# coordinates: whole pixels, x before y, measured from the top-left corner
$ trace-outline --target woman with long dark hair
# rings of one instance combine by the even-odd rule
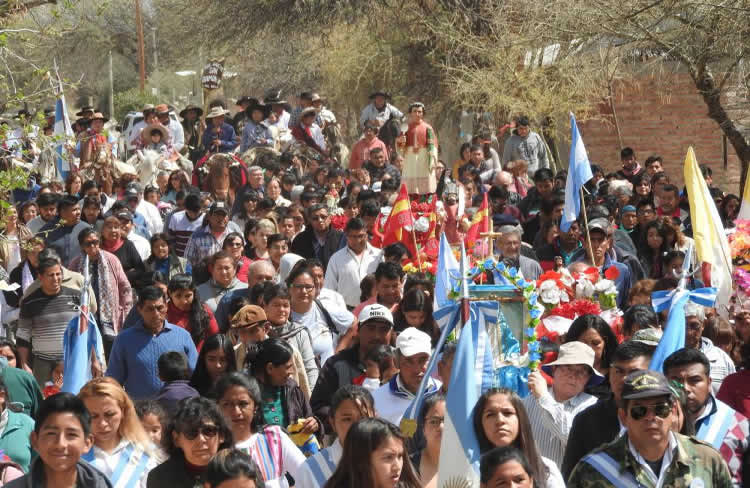
[[[528,415],[521,399],[512,390],[493,388],[485,392],[479,399],[474,409],[473,418],[473,427],[478,440],[481,453],[486,453],[494,448],[511,446],[520,450],[525,456],[529,463],[531,477],[536,481],[538,487],[557,488],[564,488],[565,484],[558,468],[554,462],[540,455],[534,440]]]
[[[440,329],[433,316],[433,308],[432,299],[423,291],[419,288],[414,287],[405,293],[394,316],[394,327],[395,331],[400,332],[409,327],[414,327],[430,335],[432,346],[435,347],[440,337]]]
[[[229,421],[234,441],[234,447],[250,455],[260,469],[267,487],[272,488],[288,488],[287,472],[296,480],[298,471],[306,458],[280,426],[264,425],[262,395],[257,381],[240,373],[231,373],[222,377],[216,384],[214,393],[225,418]]]
[[[314,416],[308,400],[293,378],[294,367],[292,347],[283,340],[271,338],[259,343],[249,350],[246,362],[250,364],[250,371],[260,384],[263,403],[262,410],[264,424],[285,427],[302,420],[303,424],[302,433],[313,434],[320,430],[321,424]]]
[[[658,279],[663,275],[661,268],[662,256],[667,250],[667,233],[662,221],[657,220],[648,223],[643,230],[641,242],[638,247],[638,256],[645,271],[649,278]]]
[[[196,367],[193,373],[189,384],[194,388],[203,396],[211,397],[211,392],[217,380],[225,374],[237,371],[236,360],[231,340],[225,334],[216,334],[209,337],[205,340],[197,361]]]
[[[202,485],[202,479],[210,462],[219,450],[233,446],[233,436],[225,418],[214,401],[202,397],[186,399],[179,404],[178,410],[163,437],[169,456],[168,460],[152,469],[148,476],[147,488],[192,488]]]
[[[324,488],[421,488],[420,482],[408,458],[405,437],[395,425],[378,418],[365,418],[352,425],[347,434],[341,459],[336,470],[326,484]]]
[[[222,246],[222,250],[226,251],[235,261],[237,269],[236,274],[237,279],[244,283],[248,282],[249,276],[248,276],[250,264],[252,263],[251,259],[244,255],[245,243],[242,235],[238,232],[230,232],[224,239]]]
[[[186,329],[191,335],[196,346],[197,351],[200,352],[206,338],[219,333],[219,327],[210,309],[201,302],[191,275],[186,274],[177,274],[170,279],[168,287],[168,294],[169,298],[167,316],[168,322]]]
[[[143,263],[147,271],[159,271],[169,279],[178,274],[184,273],[191,274],[192,269],[189,263],[184,258],[178,257],[170,243],[169,236],[165,233],[156,233],[150,239],[151,256]]]
[[[161,201],[175,204],[177,193],[180,191],[188,192],[194,188],[190,184],[184,171],[180,170],[174,170],[169,176],[166,190],[162,196]]]
[[[584,391],[601,399],[610,395],[609,370],[614,353],[618,345],[617,338],[611,328],[605,320],[598,316],[589,314],[576,318],[570,327],[565,337],[565,342],[580,341],[592,348],[595,354],[594,369],[606,378],[597,385],[586,387]]]

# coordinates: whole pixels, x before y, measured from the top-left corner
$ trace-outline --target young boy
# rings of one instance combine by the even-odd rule
[[[158,359],[157,364],[159,378],[164,384],[155,399],[166,411],[171,418],[176,412],[178,402],[185,398],[193,398],[199,396],[199,392],[189,385],[190,371],[187,358],[185,354],[177,351],[164,352]]]
[[[82,401],[77,397],[69,393],[59,393],[44,400],[37,412],[35,428],[31,435],[32,446],[39,456],[32,464],[29,473],[4,485],[10,488],[111,488],[112,484],[104,475],[87,463],[80,460],[81,456],[90,450],[93,444],[93,437],[90,431],[90,415]]]

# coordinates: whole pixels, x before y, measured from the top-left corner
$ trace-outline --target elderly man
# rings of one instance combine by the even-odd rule
[[[214,254],[220,250],[225,237],[232,232],[243,233],[234,222],[229,222],[229,209],[225,203],[220,201],[212,204],[203,221],[204,225],[190,237],[185,249],[185,254],[184,256],[193,267],[197,267],[203,259]]]
[[[374,122],[370,121],[365,124],[362,137],[352,146],[349,161],[349,169],[357,169],[361,167],[365,161],[369,160],[371,151],[375,148],[380,148],[384,153],[387,160],[388,158],[388,149],[384,142],[377,137],[378,131],[377,125]]]
[[[185,144],[184,131],[182,125],[177,120],[170,117],[170,108],[165,104],[160,104],[155,107],[156,114],[160,123],[168,129],[171,144],[175,151],[181,152]]]
[[[673,427],[678,418],[676,401],[669,384],[662,374],[652,371],[639,371],[627,376],[622,392],[622,399],[618,409],[618,417],[625,430],[616,440],[596,450],[582,459],[574,469],[568,482],[568,487],[595,488],[609,486],[675,487],[680,486],[728,487],[731,483],[731,475],[720,454],[712,448],[692,438],[683,436],[673,431]]]
[[[400,333],[396,341],[396,365],[399,369],[399,373],[393,376],[389,382],[372,392],[376,410],[379,417],[395,424],[399,425],[406,410],[418,393],[422,379],[426,373],[428,363],[432,353],[430,336],[426,333],[413,327],[408,327]],[[432,394],[436,392],[443,386],[438,379],[430,378],[427,384],[425,394]]]
[[[297,254],[305,258],[318,258],[327,270],[328,261],[335,252],[342,248],[345,243],[342,232],[332,227],[330,217],[327,206],[320,204],[316,204],[309,207],[306,212],[309,225],[299,234],[293,239],[290,252]]]
[[[497,240],[497,248],[500,254],[500,259],[508,266],[514,267],[518,270],[525,280],[536,280],[543,272],[540,264],[536,261],[521,254],[521,248],[522,244],[521,235],[521,231],[518,226],[504,225],[497,230],[501,235]]]
[[[360,302],[360,283],[365,276],[374,272],[378,265],[382,260],[382,251],[371,245],[368,241],[367,230],[363,221],[357,217],[347,221],[345,231],[347,246],[339,250],[331,256],[325,275],[324,287],[337,291],[344,297],[347,307],[352,311]]]
[[[549,161],[547,157],[547,150],[546,145],[542,137],[535,132],[530,130],[528,117],[521,116],[516,119],[516,126],[515,133],[505,142],[502,162],[505,167],[510,161],[521,160],[527,161],[528,165],[528,174],[533,175],[538,169],[545,168],[549,168]]]
[[[696,433],[695,437],[711,445],[722,454],[733,475],[733,486],[738,487],[743,486],[742,474],[743,458],[748,446],[748,437],[750,433],[750,425],[747,418],[716,398],[711,387],[711,374],[713,366],[707,356],[695,348],[683,348],[671,354],[664,362],[663,368],[667,378],[682,385],[687,395],[687,417],[695,422]]]
[[[362,111],[359,120],[360,127],[364,127],[368,122],[372,122],[378,128],[383,126],[388,120],[393,119],[401,120],[405,116],[402,112],[388,102],[390,95],[386,92],[381,90],[372,93],[369,97],[370,102]]]
[[[725,377],[735,372],[736,370],[734,363],[727,353],[719,347],[715,346],[711,340],[702,336],[705,322],[705,308],[689,301],[684,310],[686,330],[685,341],[685,347],[698,350],[708,359],[710,367],[709,366],[712,391],[717,394]]]
[[[594,350],[583,342],[573,341],[560,346],[557,360],[542,366],[543,370],[553,378],[552,388],[548,388],[546,381],[539,371],[530,372],[528,383],[532,395],[523,400],[527,410],[533,433],[540,454],[554,461],[558,466],[562,463],[573,419],[579,413],[596,403],[597,398],[583,391],[585,387],[598,385],[605,378],[593,368],[595,356]]]

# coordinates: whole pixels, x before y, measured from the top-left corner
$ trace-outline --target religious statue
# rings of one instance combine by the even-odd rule
[[[404,160],[402,178],[402,182],[406,184],[409,193],[435,193],[437,185],[436,169],[438,158],[438,141],[434,129],[423,120],[425,112],[424,104],[415,101],[408,107],[408,127],[405,134],[406,138],[404,152]]]

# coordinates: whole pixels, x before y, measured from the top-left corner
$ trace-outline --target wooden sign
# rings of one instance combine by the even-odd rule
[[[222,59],[218,60],[209,60],[203,70],[201,78],[201,83],[204,88],[210,90],[218,89],[221,85],[224,69],[223,65],[225,60]]]

